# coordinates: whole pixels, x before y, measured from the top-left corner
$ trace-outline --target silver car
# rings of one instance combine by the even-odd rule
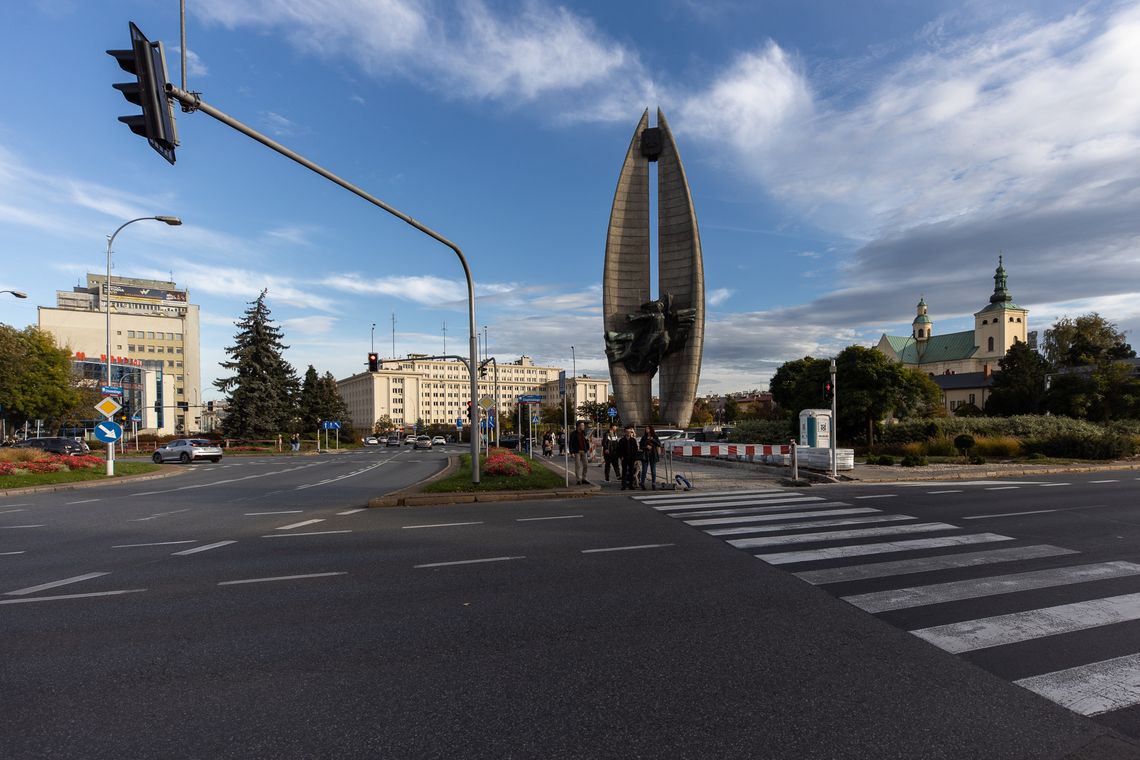
[[[414,447],[416,449],[432,449],[432,437],[425,435],[421,435],[415,438]]]
[[[222,448],[212,441],[204,439],[178,439],[169,442],[156,449],[151,459],[158,464],[170,461],[176,461],[187,464],[195,460],[206,459],[216,463],[222,459],[223,453]]]

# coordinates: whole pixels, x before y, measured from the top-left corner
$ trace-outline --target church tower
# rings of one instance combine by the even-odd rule
[[[975,338],[977,349],[976,357],[981,360],[992,360],[994,365],[1016,341],[1025,342],[1027,338],[1027,310],[1013,303],[1007,288],[1007,275],[1003,265],[1002,258],[999,254],[999,263],[994,276],[995,288],[988,305],[975,314]]]
[[[917,315],[912,324],[912,337],[919,342],[924,342],[932,336],[933,327],[933,323],[928,314],[927,304],[922,296],[917,305]]]

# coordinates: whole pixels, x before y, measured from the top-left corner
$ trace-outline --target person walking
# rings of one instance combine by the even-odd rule
[[[542,442],[542,452],[545,457],[549,458],[553,456],[553,435],[548,430],[543,437]]]
[[[656,490],[656,467],[663,445],[661,441],[657,436],[652,425],[645,425],[645,432],[639,442],[639,448],[641,452],[642,467],[640,477],[640,484],[641,490],[645,490],[645,481],[647,472],[651,472],[651,489]]]
[[[291,448],[292,452],[298,452],[300,449],[300,437],[298,433],[294,432],[290,438]]]
[[[590,484],[587,478],[588,472],[588,459],[591,448],[590,440],[583,421],[579,421],[569,437],[569,451],[574,464],[577,484]]]
[[[559,456],[563,456],[566,452],[566,438],[564,434],[564,431],[560,429],[557,433],[556,437],[556,441],[559,449]]]
[[[635,486],[634,482],[635,464],[640,456],[639,442],[635,435],[634,427],[627,427],[624,435],[615,445],[615,451],[617,458],[621,465],[621,490],[633,490]]]
[[[618,429],[616,425],[611,425],[608,431],[604,436],[602,440],[602,448],[604,464],[604,477],[607,482],[610,480],[610,471],[612,467],[616,479],[621,480],[622,474],[621,461],[617,454],[616,448],[618,443],[621,439],[618,433]]]

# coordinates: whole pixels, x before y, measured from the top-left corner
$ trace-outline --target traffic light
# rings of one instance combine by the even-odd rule
[[[834,395],[833,391],[833,387],[831,382],[825,382],[823,385],[823,393],[825,401],[831,401]]]
[[[156,414],[160,413],[162,408],[161,401],[156,400],[154,403],[154,411]]]
[[[472,409],[473,411],[472,403],[469,399],[467,402],[467,416],[468,420],[473,420],[473,416]]]
[[[368,353],[368,372],[378,372],[378,354],[374,353]]]
[[[214,410],[214,402],[213,400],[209,400],[206,405],[207,407],[207,411],[212,413]]]
[[[112,86],[121,92],[128,101],[142,108],[141,115],[119,117],[134,133],[146,138],[152,147],[170,163],[175,164],[175,148],[178,143],[172,105],[166,94],[167,73],[162,42],[150,42],[132,21],[130,27],[132,47],[126,50],[106,50],[108,54],[115,58],[123,70],[136,76],[136,82],[117,83]]]

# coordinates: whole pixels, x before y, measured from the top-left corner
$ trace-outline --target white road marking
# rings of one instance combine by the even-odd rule
[[[264,535],[260,537],[264,538],[272,538],[291,537],[306,536],[323,535],[336,534],[351,533],[351,530],[330,530],[326,531],[303,532],[293,533],[283,533]]]
[[[168,512],[159,513],[143,518],[132,519],[131,521],[148,521],[175,514],[190,511],[188,508],[186,509],[176,510]]]
[[[104,576],[110,574],[107,572],[95,572],[46,583],[14,591],[6,592],[6,595],[17,596],[31,594],[41,591]]]
[[[1001,486],[997,487],[989,487],[983,490],[991,491],[1010,490],[1016,490],[1020,488],[1020,486]]]
[[[912,520],[917,518],[905,515],[889,515],[879,514],[872,516],[847,518],[841,519],[812,521],[759,526],[755,525],[726,528],[706,529],[706,533],[716,536],[735,535],[751,533],[774,533],[791,529],[813,529],[819,527],[835,527]]]
[[[1059,587],[1092,581],[1140,575],[1140,565],[1118,561],[1042,570],[914,587],[842,597],[846,601],[868,612],[874,613],[986,597],[1035,589]]]
[[[316,524],[324,521],[324,518],[316,518],[278,527],[277,530],[289,530],[300,527]]]
[[[216,585],[223,586],[283,581],[346,575],[348,572],[328,572],[324,573],[303,574],[295,575],[237,580],[220,582]]]
[[[23,529],[43,527],[45,526],[42,524],[29,524],[25,525],[18,525],[0,526],[0,529]]]
[[[1095,480],[1087,481],[1091,484],[1097,484],[1116,483],[1121,481],[1114,479],[1108,479],[1104,480]]]
[[[366,508],[355,508],[335,513],[339,516],[345,516],[350,515],[361,512],[366,511]]]
[[[171,556],[185,556],[217,548],[236,543],[236,540],[226,540],[189,549],[173,553]]]
[[[825,510],[810,512],[789,512],[769,514],[729,517],[720,517],[703,519],[685,520],[685,524],[694,526],[739,524],[765,522],[812,517],[824,517],[860,514],[876,513],[880,510],[865,508],[852,508]]]
[[[946,494],[955,493],[963,493],[963,489],[950,489],[948,490],[944,490],[928,491],[927,494],[932,495]]]
[[[0,605],[7,604],[38,602],[111,596],[144,592],[148,589],[127,589],[125,590],[118,590],[77,594],[40,597],[28,597],[13,599],[0,600]]]
[[[24,507],[31,506],[31,503],[18,503],[14,504],[3,505],[10,508],[15,507]],[[22,510],[12,510],[15,511],[24,511]],[[1138,477],[1137,480],[1140,480]]]
[[[145,543],[122,545],[115,545],[111,547],[115,549],[124,548],[130,548],[154,546],[177,545],[191,543],[197,543],[197,540],[180,540],[176,541],[170,541]]]
[[[655,544],[612,547],[582,550],[581,553],[596,553],[622,551],[669,547],[675,545],[672,543],[665,543],[661,544]]]
[[[1039,487],[1053,487],[1068,486],[1072,484],[1068,483],[1041,483]]]
[[[743,549],[788,544],[811,543],[861,538],[875,536],[928,532],[946,530],[961,530],[958,527],[943,523],[920,523],[908,525],[867,528],[849,530],[794,534],[729,540],[729,544]],[[914,519],[908,517],[902,519]]]
[[[890,498],[894,498],[898,496],[898,494],[880,494],[878,495],[873,495],[855,496],[854,499],[875,499]]]
[[[1073,554],[1079,553],[1074,550],[1048,545],[994,549],[976,552],[874,563],[805,571],[794,573],[798,578],[814,585],[820,585],[903,575],[1032,559]]]
[[[702,502],[660,505],[654,505],[653,509],[660,512],[670,512],[681,509],[694,510],[709,510],[726,507],[765,506],[784,505],[791,507],[810,502],[824,502],[822,497],[783,497],[779,498],[755,498],[739,500],[712,502]]]
[[[1140,654],[1133,654],[1017,680],[1014,683],[1049,699],[1076,713],[1086,716],[1092,716],[1140,704]]]
[[[0,514],[9,514],[26,511],[27,510],[21,509],[8,509],[10,510],[0,511]]]
[[[447,562],[431,563],[415,565],[414,568],[426,568],[450,566],[496,562],[506,561],[526,558],[523,556],[504,556],[498,557],[482,559],[467,560]]]
[[[755,490],[739,489],[737,490],[727,490],[704,492],[677,492],[673,493],[637,495],[630,497],[643,502],[651,503],[679,499],[732,496],[739,497],[768,494],[782,494],[795,493],[779,489],[761,489]]]
[[[952,654],[977,650],[1140,619],[1140,594],[1135,593],[1009,614],[1001,615],[911,631],[915,635]]]
[[[401,526],[402,529],[409,529],[432,528],[462,526],[484,524],[480,521],[475,521],[473,522],[462,522],[439,524],[425,524]]]
[[[298,514],[303,512],[303,510],[281,510],[279,511],[266,511],[260,512],[244,513],[244,516],[262,516],[267,515],[290,514]]]
[[[774,565],[833,559],[867,555],[921,550],[953,546],[1014,540],[1012,537],[989,533],[907,540],[858,545],[824,548],[815,550],[772,553],[754,555],[759,559]]]
[[[101,498],[94,498],[90,499],[80,500],[78,501],[66,502],[65,505],[70,505],[87,503],[96,502],[101,500]]]
[[[1010,513],[1003,513],[984,515],[966,516],[960,519],[969,520],[995,518],[1018,516],[1049,513],[1059,511],[1055,509],[1048,509],[1046,510],[1039,510]]]
[[[7,556],[23,554],[26,552],[20,549],[20,551],[16,551],[0,552],[0,556]]]
[[[785,513],[789,510],[816,510],[839,507],[850,507],[850,503],[837,501],[829,501],[810,504],[783,504],[761,507],[736,507],[728,509],[711,509],[692,511],[667,513],[669,517],[677,518],[692,517],[705,517],[723,515],[737,515],[779,513]]]
[[[567,515],[544,517],[522,518],[517,518],[516,521],[534,521],[555,520],[568,519],[581,518],[585,515],[578,514],[576,515]]]

